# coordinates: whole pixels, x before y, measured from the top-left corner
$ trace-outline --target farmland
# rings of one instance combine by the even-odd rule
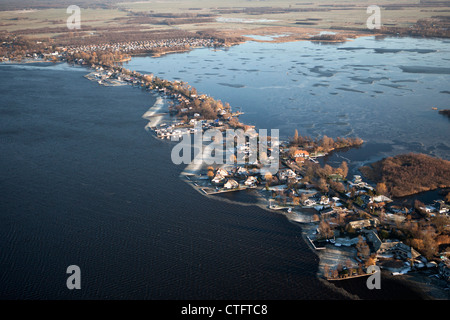
[[[369,4],[367,1],[357,1],[341,0],[335,1],[323,0],[312,3],[307,0],[291,1],[283,0],[275,2],[253,1],[242,2],[237,0],[219,1],[182,0],[121,2],[117,1],[79,1],[81,12],[81,29],[71,31],[67,27],[67,20],[70,14],[65,11],[71,3],[63,1],[22,1],[18,3],[11,0],[1,0],[0,5],[0,31],[37,38],[87,38],[92,36],[117,33],[121,37],[139,32],[169,30],[193,33],[202,32],[212,32],[227,37],[236,37],[246,35],[263,35],[280,34],[284,36],[271,41],[301,40],[306,39],[323,31],[332,31],[350,37],[372,33],[366,26],[366,22],[370,15],[366,10]],[[377,5],[381,8],[381,25],[386,28],[408,28],[423,20],[446,27],[450,16],[450,2],[406,1],[378,1]]]

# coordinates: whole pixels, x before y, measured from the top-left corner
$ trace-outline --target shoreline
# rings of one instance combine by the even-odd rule
[[[319,280],[324,281],[328,284],[332,285],[336,281],[350,280],[370,276],[370,274],[364,274],[350,277],[343,279],[326,279],[323,274],[324,267],[329,259],[341,259],[339,260],[343,265],[349,257],[345,255],[341,255],[342,249],[334,248],[335,252],[330,254],[329,250],[318,250],[312,246],[309,236],[314,232],[318,225],[318,222],[312,222],[312,214],[301,210],[296,210],[291,213],[287,212],[288,206],[275,208],[270,208],[267,200],[261,193],[266,191],[256,188],[250,189],[253,197],[256,201],[251,203],[219,197],[215,196],[223,192],[213,193],[208,193],[191,178],[200,175],[203,168],[204,164],[195,165],[191,164],[186,166],[180,174],[180,180],[188,184],[195,190],[201,194],[211,199],[247,206],[256,206],[268,212],[284,216],[287,221],[295,224],[300,227],[300,232],[303,240],[310,250],[318,256],[319,260],[316,276]],[[419,288],[425,299],[440,299],[446,294],[442,288],[423,283],[419,286],[415,281],[408,281],[410,287],[413,293]],[[153,108],[148,109],[154,114],[159,113],[166,103],[162,97],[161,104]],[[154,126],[162,122],[170,119],[170,115],[166,117],[161,116],[158,122],[154,122],[151,126]],[[396,281],[404,282],[407,280],[402,278],[409,275],[408,274],[397,277]],[[246,191],[242,189],[235,190],[223,191],[224,193]],[[346,290],[345,293],[355,299],[359,298]],[[156,134],[151,134],[156,138]],[[339,291],[345,289],[335,289]],[[171,142],[170,139],[166,142]],[[384,274],[388,271],[383,271]]]
[[[164,114],[161,116],[160,111],[166,106],[165,97],[164,99],[160,93],[155,93],[157,96],[157,100],[154,105],[147,110],[142,117],[143,118],[150,121],[145,128],[148,132],[150,128],[162,123],[161,122],[164,118]],[[241,201],[237,201],[226,199],[219,199],[222,201],[230,201],[237,204],[242,205],[256,205],[270,212],[278,214],[279,210],[274,210],[270,208],[263,202],[264,198],[257,193],[260,197],[256,203],[242,203]],[[304,238],[308,236],[304,231],[305,228],[307,230],[305,222],[298,221],[290,219],[284,212],[282,209],[282,214],[291,222],[299,223],[301,228],[301,232],[306,244],[309,246],[308,242]],[[298,214],[298,212],[294,212],[301,218],[306,219],[307,215]],[[183,171],[180,177],[180,179],[182,175],[186,177],[185,170],[190,166],[187,166]],[[319,274],[321,262],[319,262],[318,272],[317,276],[320,280]],[[317,253],[320,259],[320,253],[318,253],[311,246],[310,249]],[[211,195],[204,192],[201,194],[211,197]],[[200,192],[198,188],[190,184],[195,189]],[[172,52],[166,52],[162,54],[167,54]],[[42,62],[52,62],[50,61],[39,61]],[[196,172],[195,168],[192,172]],[[314,224],[309,227],[314,227]]]

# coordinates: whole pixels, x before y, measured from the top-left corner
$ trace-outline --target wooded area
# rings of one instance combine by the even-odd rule
[[[347,137],[349,138],[338,137],[334,139],[325,135],[319,139],[318,138],[314,139],[312,137],[299,135],[298,130],[295,130],[295,134],[289,141],[289,147],[300,147],[307,150],[311,153],[312,152],[324,152],[326,153],[336,149],[359,146],[363,144],[363,140],[357,137]]]
[[[369,180],[376,182],[383,182],[387,187],[389,194],[394,197],[401,197],[425,191],[432,190],[439,188],[450,188],[450,161],[432,157],[424,154],[409,153],[393,157],[389,157],[374,163],[368,166],[361,167],[360,170]]]

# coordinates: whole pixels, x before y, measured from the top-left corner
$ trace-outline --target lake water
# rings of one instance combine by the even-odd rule
[[[406,152],[421,152],[450,160],[450,121],[431,108],[450,108],[450,42],[446,40],[402,38],[388,38],[381,40],[374,37],[362,37],[349,42],[337,44],[323,44],[304,41],[283,43],[270,43],[250,42],[223,50],[197,49],[187,53],[169,55],[158,58],[144,57],[135,57],[125,67],[147,73],[153,73],[159,77],[171,80],[183,80],[196,87],[199,92],[206,93],[246,112],[239,119],[260,129],[279,129],[282,139],[293,135],[296,128],[300,134],[315,137],[359,136],[367,143],[361,151],[347,153],[355,168],[363,164],[388,156]],[[328,160],[338,165],[344,158],[340,155]]]
[[[104,87],[83,78],[89,70],[65,65],[1,65],[0,70],[0,171],[0,235],[0,299],[342,299],[347,296],[332,289],[316,278],[318,259],[302,239],[300,227],[278,214],[269,212],[252,205],[243,206],[201,195],[178,178],[184,167],[173,165],[170,159],[171,143],[158,140],[144,130],[146,123],[141,117],[156,100],[152,94],[130,86]],[[157,58],[134,58],[128,66],[141,71],[150,70],[161,77],[188,80],[201,90],[241,108],[246,113],[243,120],[263,128],[279,127],[285,135],[297,128],[304,134],[359,135],[380,150],[391,152],[395,147],[409,149],[405,132],[411,129],[410,139],[428,151],[448,157],[445,135],[449,121],[431,110],[431,106],[442,106],[449,100],[444,88],[449,74],[407,73],[399,70],[387,80],[377,80],[372,84],[360,84],[347,80],[370,65],[378,65],[370,57],[385,57],[387,66],[404,52],[375,54],[372,49],[338,49],[357,45],[411,48],[417,42],[395,39],[382,42],[363,38],[350,44],[327,46],[307,43],[267,44],[249,43],[223,51],[200,50]],[[416,294],[395,281],[384,281],[382,291],[368,291],[363,284],[351,284],[348,289],[368,299],[417,298]],[[437,50],[429,53],[406,51],[407,56],[418,59],[417,66],[431,65],[429,61],[421,61],[434,55],[442,68],[446,65],[442,48],[449,48],[447,43],[432,40],[425,48]],[[66,267],[73,264],[80,266],[82,273],[82,289],[71,291],[66,288]],[[383,86],[397,80],[413,91]],[[372,66],[373,77],[381,77],[389,71]],[[338,63],[346,57],[347,72],[342,71]],[[389,126],[396,119],[402,119],[394,129]],[[344,90],[337,87],[362,91],[366,93]],[[371,94],[382,89],[386,94]],[[427,135],[422,138],[421,133],[426,127]],[[379,135],[375,134],[377,126],[381,126]],[[298,56],[287,51],[290,47]],[[313,86],[317,83],[330,86]]]
[[[132,87],[104,87],[85,79],[86,69],[64,66],[15,66],[1,65],[0,142],[0,233],[2,237],[0,244],[0,298],[5,299],[300,299],[324,299],[341,297],[316,279],[317,257],[302,240],[300,229],[281,216],[253,206],[241,206],[204,197],[178,178],[183,168],[172,164],[170,157],[172,144],[157,140],[144,129],[146,121],[140,117],[156,100],[151,94]],[[82,275],[82,289],[71,291],[66,288],[66,268],[71,264],[79,265]]]

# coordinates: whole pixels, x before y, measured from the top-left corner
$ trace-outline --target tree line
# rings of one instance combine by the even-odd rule
[[[301,147],[310,152],[323,152],[327,153],[333,150],[343,148],[359,146],[363,144],[363,140],[357,137],[349,137],[345,138],[341,137],[334,139],[325,135],[321,138],[314,139],[308,136],[303,136],[299,135],[298,130],[295,130],[294,136],[289,139],[289,147]]]

